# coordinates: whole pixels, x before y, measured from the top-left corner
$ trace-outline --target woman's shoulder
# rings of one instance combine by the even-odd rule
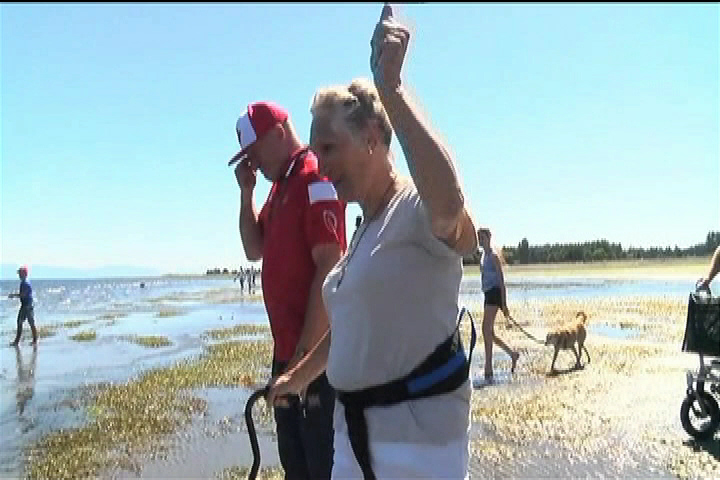
[[[392,201],[394,205],[390,209],[392,215],[397,223],[402,228],[404,237],[421,244],[430,252],[436,256],[449,257],[455,260],[458,254],[435,236],[432,230],[428,213],[416,186],[410,178],[401,178],[399,182],[398,190]]]
[[[398,177],[397,180],[398,185],[395,197],[397,203],[402,204],[405,208],[418,209],[424,208],[423,203],[416,186],[415,185],[411,178],[403,177]]]

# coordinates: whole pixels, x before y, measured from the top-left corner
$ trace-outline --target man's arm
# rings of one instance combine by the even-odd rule
[[[269,405],[284,406],[285,402],[276,402],[277,399],[286,395],[298,395],[305,390],[310,383],[326,370],[329,353],[331,338],[331,331],[328,329],[317,344],[313,346],[308,354],[297,363],[295,367],[272,379],[270,383],[270,388],[266,398]]]
[[[255,208],[253,200],[253,193],[256,182],[256,175],[249,165],[247,161],[244,160],[239,162],[235,168],[235,175],[241,194],[241,201],[239,219],[239,227],[241,238],[247,259],[253,261],[261,259],[263,242],[262,230],[258,221],[258,214]]]
[[[720,270],[720,246],[718,246],[715,251],[711,259],[710,265],[707,276],[701,279],[701,286],[706,288],[718,273]]]
[[[294,356],[288,365],[288,369],[292,368],[299,360],[319,342],[329,329],[328,315],[322,297],[322,285],[328,273],[339,260],[342,255],[341,247],[333,242],[315,246],[312,250],[312,257],[317,268],[311,284],[304,324]]]
[[[506,287],[505,283],[504,274],[500,260],[499,256],[493,252],[493,257],[496,266],[498,270],[500,280],[501,298],[501,309],[505,317],[509,317],[509,310],[507,306],[506,293]]]

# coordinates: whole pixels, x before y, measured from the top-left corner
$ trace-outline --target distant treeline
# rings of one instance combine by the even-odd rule
[[[581,243],[561,244],[530,245],[527,239],[523,238],[517,247],[502,247],[502,254],[506,263],[510,265],[519,264],[605,261],[609,260],[679,258],[693,256],[704,256],[712,254],[720,243],[720,231],[712,231],[707,234],[705,241],[691,247],[682,249],[677,246],[673,248],[668,247],[632,248],[624,249],[620,243],[611,243],[606,240],[599,240]],[[466,265],[479,264],[483,254],[479,251],[463,260]]]
[[[227,268],[215,268],[206,270],[206,275],[239,275],[243,273],[248,274],[253,274],[260,273],[261,269],[251,266],[245,269],[240,268],[239,270],[237,269],[230,270]]]

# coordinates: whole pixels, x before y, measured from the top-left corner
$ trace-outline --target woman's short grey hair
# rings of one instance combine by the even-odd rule
[[[389,148],[392,137],[392,128],[388,117],[373,83],[364,78],[357,78],[348,86],[332,86],[318,89],[313,97],[310,110],[313,116],[324,113],[343,122],[350,132],[354,135],[367,129],[370,122],[375,120],[382,132],[384,144]]]

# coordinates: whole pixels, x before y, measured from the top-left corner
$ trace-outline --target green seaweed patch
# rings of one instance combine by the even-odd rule
[[[55,335],[57,332],[57,327],[55,326],[50,325],[50,326],[43,325],[36,328],[37,332],[38,338],[46,338]]]
[[[218,339],[225,339],[233,336],[242,335],[265,334],[269,334],[270,330],[268,326],[264,325],[259,325],[239,324],[231,327],[207,330],[204,334],[204,336],[217,340]]]
[[[75,328],[82,325],[86,324],[91,322],[88,320],[70,320],[72,321],[67,321],[60,324],[60,326],[67,328]]]
[[[91,341],[96,339],[97,335],[95,331],[91,330],[92,331],[86,331],[80,332],[70,337],[72,340],[79,341]]]
[[[207,346],[201,355],[180,361],[173,366],[151,370],[126,384],[95,386],[92,397],[85,406],[89,419],[88,424],[74,429],[63,430],[46,435],[29,448],[27,473],[30,479],[50,478],[57,479],[70,479],[102,476],[102,472],[114,469],[130,469],[141,455],[157,453],[162,447],[159,438],[177,431],[189,423],[193,416],[207,411],[207,402],[190,394],[192,389],[204,387],[253,387],[264,373],[272,358],[272,341],[235,341]],[[262,402],[258,402],[255,416],[258,427],[272,423],[272,411]]]
[[[185,314],[185,312],[181,310],[173,309],[169,309],[167,310],[160,310],[155,316],[159,318],[171,317],[176,316],[180,316]]]
[[[149,377],[155,377],[153,380],[159,388],[187,388],[223,386],[225,387],[250,386],[259,382],[258,374],[269,365],[272,357],[272,346],[270,341],[232,341],[206,347],[206,353],[198,359],[185,360],[163,370],[158,370],[147,373]]]
[[[123,336],[122,338],[127,341],[143,346],[147,347],[156,348],[168,346],[172,345],[172,342],[166,337],[162,336],[150,335],[146,336],[134,335]]]
[[[215,477],[221,480],[243,480],[248,479],[250,467],[244,467],[234,466],[225,469]],[[258,472],[258,478],[266,480],[282,480],[284,477],[284,470],[280,467],[261,467]]]

